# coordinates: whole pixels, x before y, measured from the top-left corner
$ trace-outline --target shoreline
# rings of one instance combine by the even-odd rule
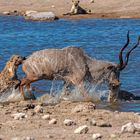
[[[126,2],[125,0],[124,1],[120,0],[115,1],[113,0],[94,0],[93,4],[92,2],[91,4],[91,0],[80,0],[80,6],[85,9],[89,11],[90,9],[91,13],[82,15],[64,16],[63,14],[67,13],[70,11],[72,4],[73,3],[69,0],[60,0],[60,2],[58,2],[58,0],[49,1],[51,0],[38,0],[37,2],[34,0],[27,0],[21,1],[23,0],[16,1],[18,0],[12,0],[10,3],[5,1],[6,0],[1,0],[0,3],[0,13],[7,12],[14,14],[24,15],[25,12],[28,11],[46,12],[53,12],[57,17],[62,18],[78,20],[81,19],[101,18],[116,18],[120,19],[125,18],[140,18],[140,4],[139,0],[130,0]],[[17,13],[13,13],[16,11],[17,11]]]
[[[136,16],[138,15],[132,16],[120,16],[120,14],[112,13],[105,13],[107,14],[99,13],[93,13],[95,14],[91,13],[93,14],[87,14],[83,15],[85,14],[81,15],[83,14],[79,15],[62,15],[56,16],[60,19],[64,19],[73,20],[77,20],[86,19],[84,20],[89,19],[140,19],[140,15]],[[18,16],[25,17],[22,15],[13,15],[15,14],[11,15],[7,15],[0,13],[0,16],[6,16],[4,17],[8,16],[6,17],[13,16]],[[32,20],[31,21],[33,20],[29,19],[28,20]],[[27,20],[27,19],[24,19],[26,20]]]
[[[60,103],[53,106],[51,105],[44,106],[40,106],[40,104],[33,101],[19,101],[21,102],[6,104],[8,105],[0,105],[1,112],[0,113],[0,138],[3,140],[22,140],[28,137],[35,138],[32,140],[43,140],[50,139],[54,140],[58,139],[69,140],[74,139],[87,140],[91,140],[93,134],[98,133],[102,134],[102,139],[105,140],[119,139],[124,140],[139,140],[140,133],[138,132],[134,133],[128,132],[121,133],[122,126],[130,122],[140,124],[140,115],[133,112],[127,112],[111,111],[103,109],[95,109],[93,103],[89,102],[79,102],[73,103],[68,101],[64,101]],[[88,132],[81,134],[75,134],[74,131],[79,127],[86,125],[88,128]],[[69,119],[75,122],[75,124],[65,125],[64,122],[65,119]],[[49,122],[55,120],[54,124]],[[35,108],[39,108],[36,111]],[[20,119],[20,115],[24,115],[21,117]]]

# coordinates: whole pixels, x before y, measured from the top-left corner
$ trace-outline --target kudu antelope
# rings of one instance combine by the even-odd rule
[[[43,80],[41,79],[51,80],[55,79],[64,80],[67,85],[73,84],[74,85],[78,88],[81,94],[85,96],[86,90],[85,92],[84,85],[84,80],[89,79],[90,79],[90,82],[96,83],[102,79],[103,79],[103,81],[107,83],[110,90],[108,98],[108,101],[111,102],[115,101],[118,97],[118,95],[120,88],[120,80],[119,82],[120,71],[121,71],[125,68],[128,63],[130,53],[137,47],[139,43],[140,37],[138,38],[138,42],[126,53],[125,62],[123,59],[122,54],[125,48],[128,46],[129,42],[129,33],[128,31],[127,37],[127,41],[123,48],[121,50],[119,54],[119,59],[120,63],[118,64],[112,63],[112,62],[93,59],[86,55],[82,50],[82,49],[75,47],[68,47],[61,49],[47,49],[35,52],[29,56],[26,60],[23,61],[23,64],[22,69],[26,76],[21,81],[20,87],[20,91],[24,98],[26,98],[23,91],[23,87],[25,84],[30,94],[30,83],[35,82],[33,81]]]
[[[93,59],[89,57],[87,57],[87,63],[89,68],[89,72],[91,73],[93,81],[93,83],[97,83],[98,81],[103,80],[103,82],[106,82],[109,88],[109,92],[108,101],[110,102],[114,102],[118,97],[118,96],[120,89],[120,82],[119,78],[120,76],[120,72],[127,66],[130,54],[136,47],[138,47],[140,39],[140,35],[138,38],[138,40],[136,44],[129,49],[125,56],[125,60],[123,60],[123,53],[124,49],[128,46],[130,40],[129,37],[129,31],[127,34],[127,40],[126,44],[122,47],[119,53],[119,64],[111,63],[113,62],[99,60]]]
[[[75,47],[65,47],[67,48],[59,49],[48,49],[42,50],[35,52],[29,56],[26,60],[23,61],[23,64],[22,69],[26,76],[21,81],[20,87],[20,91],[24,98],[25,99],[26,99],[25,95],[24,97],[23,86],[26,85],[28,91],[31,95],[30,90],[30,83],[36,81],[44,79],[49,80],[57,79],[61,80],[68,81],[76,86],[79,90],[82,95],[86,95],[85,94],[83,83],[83,80],[89,76],[90,76],[90,73],[88,71],[88,67],[86,63],[86,58],[84,53],[82,50],[82,49]]]
[[[97,60],[92,58],[88,56],[84,56],[86,57],[86,62],[88,66],[90,74],[91,74],[92,78],[92,82],[95,86],[99,81],[101,83],[99,84],[104,83],[108,85],[109,91],[108,102],[113,102],[117,100],[120,92],[120,82],[119,78],[120,76],[120,72],[127,66],[130,54],[137,46],[138,48],[140,37],[138,38],[138,42],[131,48],[130,48],[126,54],[125,59],[124,61],[122,55],[124,50],[128,45],[130,40],[129,37],[129,31],[127,34],[127,41],[125,45],[121,48],[119,55],[119,64],[115,64],[115,63],[109,61]],[[65,83],[64,89],[64,93],[67,89],[71,84],[72,83],[70,83]]]

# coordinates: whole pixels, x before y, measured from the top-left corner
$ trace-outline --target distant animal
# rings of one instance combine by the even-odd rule
[[[78,0],[72,0],[73,5],[72,6],[70,12],[69,12],[63,15],[72,15],[83,14],[87,14],[88,13],[87,10],[84,9],[80,6],[79,5],[80,1]]]
[[[95,84],[102,80],[102,82],[108,83],[107,84],[109,88],[109,92],[108,101],[110,102],[114,102],[117,98],[118,100],[118,95],[120,88],[120,82],[119,78],[120,76],[120,72],[127,66],[129,58],[130,53],[137,47],[138,47],[140,39],[140,35],[138,38],[138,40],[137,42],[133,47],[129,49],[127,53],[126,52],[125,60],[123,60],[123,58],[122,54],[124,50],[128,45],[130,40],[129,37],[129,31],[127,34],[127,41],[125,45],[121,48],[119,55],[119,64],[116,64],[112,62],[100,60],[93,59],[89,57],[87,57],[87,63],[89,68],[89,72],[91,73],[93,81]]]
[[[30,83],[32,83],[32,82],[44,79],[49,80],[55,80],[53,79],[63,80],[70,83],[74,84],[79,90],[82,95],[84,96],[86,95],[85,90],[83,84],[84,79],[88,78],[91,76],[88,70],[88,68],[86,62],[86,58],[84,53],[83,50],[77,47],[65,47],[67,48],[59,49],[48,49],[37,51],[30,55],[27,59],[23,61],[22,69],[25,74],[25,78],[22,79],[20,85],[20,92],[23,96],[25,100],[26,98],[23,91],[23,88],[26,84],[26,87],[29,93],[31,94],[30,89]]]
[[[4,68],[0,73],[0,93],[2,93],[8,89],[14,86],[15,88],[20,84],[20,80],[17,79],[17,73],[16,75],[17,69],[19,64],[20,65],[24,59],[24,58],[18,55],[12,55],[10,59],[6,64]]]

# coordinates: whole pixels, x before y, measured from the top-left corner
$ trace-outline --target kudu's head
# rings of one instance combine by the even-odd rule
[[[127,41],[125,45],[121,48],[119,55],[119,64],[113,66],[113,65],[108,67],[109,74],[108,79],[109,79],[108,84],[109,82],[109,87],[110,93],[109,91],[108,101],[111,102],[115,102],[117,100],[120,88],[120,82],[119,80],[120,72],[127,66],[130,54],[136,47],[138,47],[140,39],[140,35],[138,38],[138,39],[137,43],[128,50],[125,56],[125,59],[123,59],[123,52],[125,48],[127,48],[128,45],[130,40],[129,37],[129,32],[128,30],[127,37]]]

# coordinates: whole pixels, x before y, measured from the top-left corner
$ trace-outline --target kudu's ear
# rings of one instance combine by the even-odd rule
[[[15,55],[12,55],[10,58],[10,62],[13,62]]]

